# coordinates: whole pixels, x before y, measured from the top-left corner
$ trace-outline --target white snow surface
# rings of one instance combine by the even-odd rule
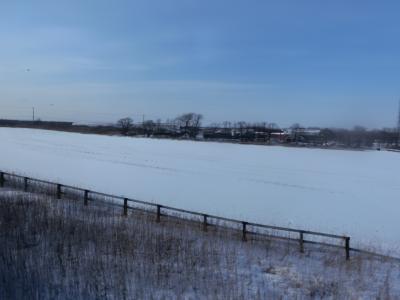
[[[0,128],[0,166],[1,170],[112,194],[138,199],[190,210],[267,224],[339,234],[346,234],[352,237],[352,245],[362,247],[373,246],[400,253],[400,154],[392,152],[366,151],[348,151],[242,145],[222,143],[181,141],[101,136],[28,129]]]

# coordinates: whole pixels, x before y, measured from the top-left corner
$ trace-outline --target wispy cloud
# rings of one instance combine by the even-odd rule
[[[81,112],[80,118],[106,117],[112,110],[113,116],[129,112],[151,114],[165,117],[189,110],[201,112],[213,120],[231,119],[266,120],[280,123],[299,122],[312,125],[334,122],[350,112],[363,118],[368,115],[370,123],[390,125],[397,109],[400,42],[395,38],[400,26],[396,13],[400,8],[397,2],[383,5],[335,1],[327,6],[313,1],[306,3],[259,1],[250,5],[246,2],[158,0],[121,1],[116,6],[105,0],[93,1],[32,1],[5,1],[0,11],[0,103],[49,106],[48,117],[67,118],[75,117],[67,107],[72,106]],[[348,109],[357,106],[369,109]],[[372,115],[369,111],[380,112]]]

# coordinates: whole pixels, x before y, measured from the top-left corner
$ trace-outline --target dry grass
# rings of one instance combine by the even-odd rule
[[[351,299],[359,297],[369,297],[383,299],[396,299],[400,292],[397,283],[400,277],[399,265],[393,262],[383,262],[359,256],[346,264],[342,253],[316,248],[302,256],[296,249],[284,243],[240,242],[240,238],[221,230],[211,230],[207,233],[201,232],[200,227],[189,222],[165,219],[161,224],[155,223],[153,215],[130,212],[129,217],[122,217],[121,210],[91,203],[90,207],[84,207],[81,201],[55,200],[49,197],[20,193],[0,193],[0,299],[206,299]]]

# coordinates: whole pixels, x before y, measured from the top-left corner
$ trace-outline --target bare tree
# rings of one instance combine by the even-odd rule
[[[224,121],[222,124],[223,128],[227,129],[230,128],[231,128],[232,124],[231,126],[231,122],[227,121]]]
[[[357,125],[355,125],[351,133],[351,137],[353,145],[354,146],[358,148],[365,146],[366,138],[367,131],[365,127]]]
[[[200,130],[201,124],[203,117],[201,114],[191,113],[186,113],[181,115],[176,118],[176,121],[181,130],[183,129],[184,133],[188,135],[189,137],[194,138],[196,137]]]
[[[248,127],[248,124],[244,121],[239,121],[238,123],[237,121],[237,126],[239,129],[240,137],[242,138],[245,132],[247,127]]]
[[[292,134],[294,142],[296,142],[297,143],[299,139],[299,134],[300,130],[302,127],[299,123],[295,123],[289,128],[292,130]]]
[[[333,130],[332,130],[328,128],[324,128],[320,131],[319,135],[323,143],[326,144],[331,141],[335,140],[336,139],[336,135]]]
[[[144,122],[143,121],[142,128],[143,126],[143,130],[146,135],[146,136],[150,136],[154,131],[155,130],[157,125],[152,120],[148,120]]]
[[[269,129],[279,129],[280,128],[279,125],[273,122],[271,123],[269,123],[268,126]]]
[[[298,123],[294,123],[294,124],[290,126],[290,128],[295,130],[298,129],[302,128],[302,126]]]
[[[117,123],[117,126],[120,128],[121,132],[123,135],[127,135],[132,128],[133,126],[133,122],[132,118],[126,117],[128,118],[124,118],[120,119]]]

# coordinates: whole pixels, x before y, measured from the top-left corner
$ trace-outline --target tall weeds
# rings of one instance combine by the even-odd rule
[[[365,272],[373,272],[366,266],[377,262],[359,260],[363,267],[347,268],[342,253],[322,252],[312,257],[307,254],[303,256],[283,244],[275,243],[268,244],[253,242],[245,243],[223,231],[211,230],[206,234],[189,222],[165,221],[156,224],[153,215],[131,212],[128,217],[123,217],[121,210],[93,204],[87,208],[80,202],[63,200],[23,193],[0,194],[0,299],[206,299],[273,299],[297,297],[301,299],[326,298],[339,299],[343,297],[362,295],[356,286],[350,284],[356,282],[360,288],[368,283],[374,276]],[[400,275],[398,266],[390,265],[391,273],[379,262],[379,268],[385,275],[371,292],[375,297],[393,297],[399,290],[394,283],[394,278]],[[331,271],[330,275],[324,272],[324,268]]]

